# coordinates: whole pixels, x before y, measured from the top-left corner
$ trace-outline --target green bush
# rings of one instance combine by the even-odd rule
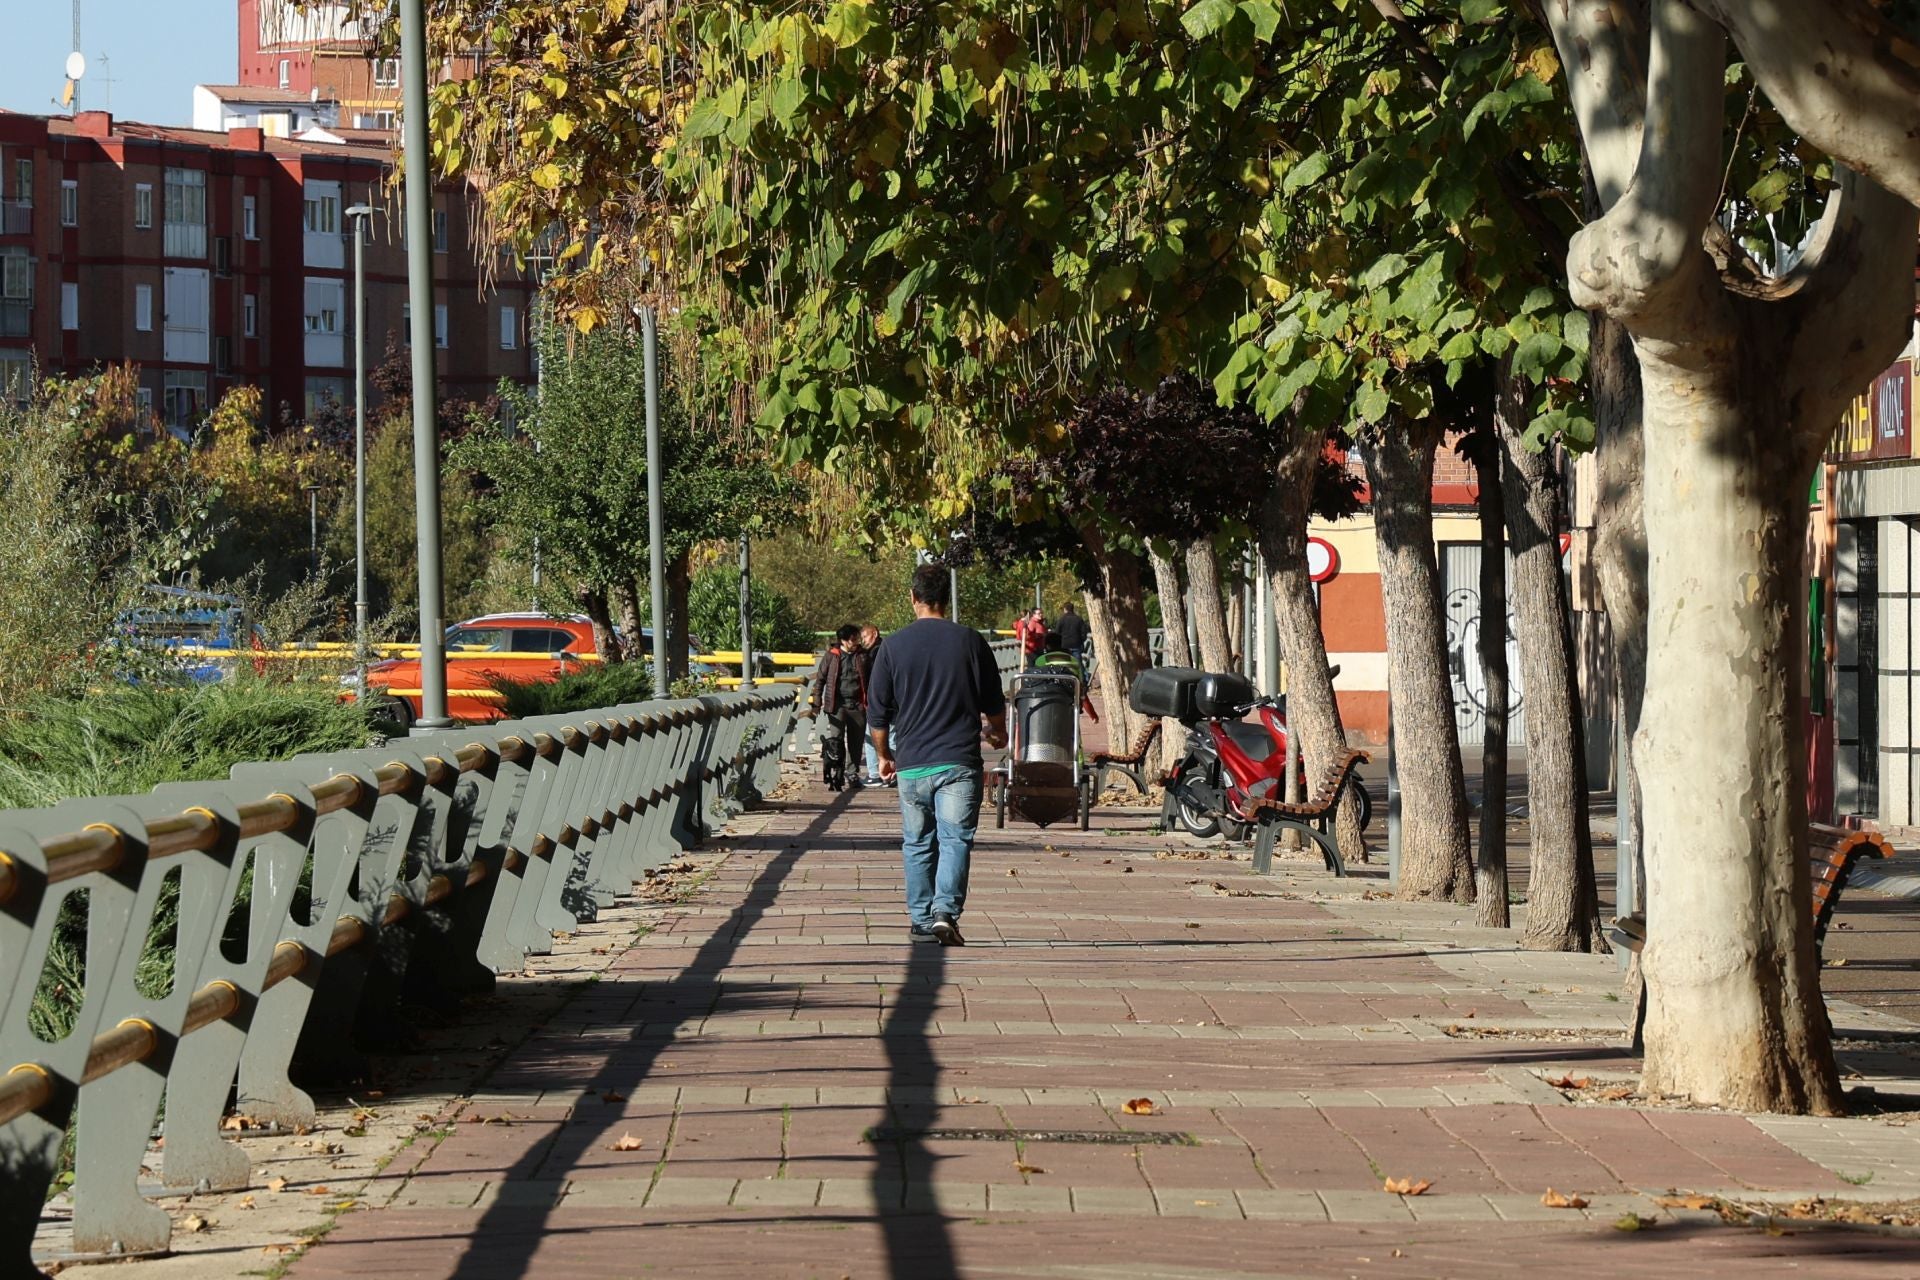
[[[708,567],[693,578],[687,599],[690,628],[709,650],[731,651],[739,646],[739,576],[737,566],[723,562]],[[756,576],[751,585],[752,620],[755,649],[760,652],[812,651],[815,644],[810,630],[804,627],[787,599]]]
[[[0,722],[0,806],[41,807],[69,797],[142,793],[164,782],[221,779],[239,762],[280,760],[304,752],[342,750],[367,745],[371,738],[367,717],[355,704],[339,702],[336,688],[326,684],[305,685],[243,677],[211,685],[123,686],[76,697],[45,696],[29,701],[16,716]]]

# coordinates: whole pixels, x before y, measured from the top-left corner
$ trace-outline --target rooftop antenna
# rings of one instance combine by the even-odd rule
[[[63,97],[63,105],[69,107],[76,116],[81,109],[80,83],[86,71],[86,59],[81,51],[82,33],[82,0],[73,0],[72,11],[72,45],[66,63],[67,84]]]
[[[100,66],[100,72],[97,79],[103,90],[102,110],[111,111],[111,86],[114,81],[110,75],[110,60],[108,55],[101,53],[95,56]]]

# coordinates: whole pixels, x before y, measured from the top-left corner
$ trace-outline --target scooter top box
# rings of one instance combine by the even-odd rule
[[[1177,667],[1154,667],[1140,672],[1134,680],[1129,696],[1129,706],[1134,712],[1157,717],[1169,717],[1184,721],[1195,721],[1194,694],[1206,673],[1193,668]]]
[[[1255,701],[1257,693],[1252,683],[1238,674],[1226,673],[1206,673],[1195,687],[1192,700],[1194,713],[1201,718],[1238,719],[1248,705]]]
[[[1190,668],[1158,667],[1141,672],[1136,678],[1129,696],[1129,705],[1134,712],[1159,717],[1170,717],[1189,723],[1212,717],[1238,718],[1241,708],[1252,702],[1257,695],[1253,685],[1243,677],[1232,673],[1211,673]]]

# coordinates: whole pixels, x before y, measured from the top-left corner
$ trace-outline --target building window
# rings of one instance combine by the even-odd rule
[[[222,235],[214,238],[214,268],[216,275],[224,277],[231,274],[231,241],[229,236]]]
[[[134,297],[134,328],[140,332],[152,332],[152,305],[153,291],[150,285],[140,284],[135,286]]]
[[[169,168],[165,172],[164,239],[165,256],[204,259],[207,252],[207,207],[206,174],[204,170]]]
[[[373,61],[373,82],[376,87],[387,88],[396,88],[400,86],[401,78],[401,64],[398,58],[380,58]]]
[[[221,334],[213,339],[213,360],[215,371],[222,374],[230,373],[232,369],[231,338]]]
[[[516,308],[509,306],[503,306],[500,311],[500,349],[505,350],[515,350],[518,345],[518,314]]]
[[[246,195],[243,199],[243,235],[245,239],[250,241],[258,239],[257,213],[256,197]]]
[[[78,227],[78,184],[76,180],[63,180],[61,184],[61,225],[65,227]]]
[[[192,371],[166,370],[163,375],[165,382],[163,391],[164,417],[168,426],[188,431],[198,425],[205,414],[207,399],[207,376],[204,372]]]
[[[150,229],[153,224],[153,187],[149,184],[136,184],[134,192],[134,225],[136,229]]]
[[[441,210],[435,210],[433,214],[433,231],[434,253],[448,253],[449,237],[449,227],[448,214]]]
[[[305,332],[312,334],[333,334],[338,332],[338,313],[333,307],[319,306],[305,314]]]
[[[401,310],[401,339],[403,348],[411,348],[412,335],[411,314],[410,304],[403,303]]]
[[[77,331],[79,327],[79,301],[78,284],[73,282],[63,282],[61,286],[61,328],[66,331]]]
[[[304,223],[306,231],[312,233],[332,234],[338,232],[339,199],[337,195],[319,193],[304,200]]]
[[[15,162],[15,171],[14,198],[26,207],[32,207],[34,200],[34,161],[28,158],[17,158]]]
[[[326,410],[349,403],[348,381],[343,378],[323,376],[310,376],[305,381],[305,393],[304,397],[306,417],[310,420]]]
[[[291,87],[291,61],[283,58],[279,63],[279,87],[284,90]]]
[[[257,337],[257,300],[256,295],[246,294],[243,300],[243,335],[249,338]]]
[[[31,398],[33,366],[29,352],[16,350],[0,350],[0,394],[19,408],[26,409]]]
[[[437,304],[434,309],[434,325],[435,347],[441,349],[447,349],[449,345],[448,328],[448,307],[444,304]]]
[[[136,404],[144,418],[151,418],[153,409],[153,393],[151,388],[139,386],[136,390]]]
[[[24,249],[0,250],[0,298],[18,302],[31,302],[34,296],[33,281],[33,259]]]
[[[379,110],[372,113],[371,118],[371,128],[390,131],[397,128],[397,115],[395,111],[389,110]]]

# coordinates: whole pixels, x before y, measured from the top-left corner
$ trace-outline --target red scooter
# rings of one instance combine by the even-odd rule
[[[1211,837],[1225,831],[1233,839],[1246,839],[1253,825],[1246,808],[1253,800],[1277,797],[1285,770],[1288,731],[1284,696],[1261,697],[1243,676],[1178,668],[1155,668],[1139,675],[1129,699],[1135,712],[1175,718],[1189,729],[1186,747],[1167,784],[1167,812],[1181,828],[1198,837]],[[1371,802],[1364,787],[1356,786],[1362,830],[1371,822]],[[1242,718],[1255,710],[1260,714],[1255,722]],[[1297,767],[1304,785],[1304,766]]]

